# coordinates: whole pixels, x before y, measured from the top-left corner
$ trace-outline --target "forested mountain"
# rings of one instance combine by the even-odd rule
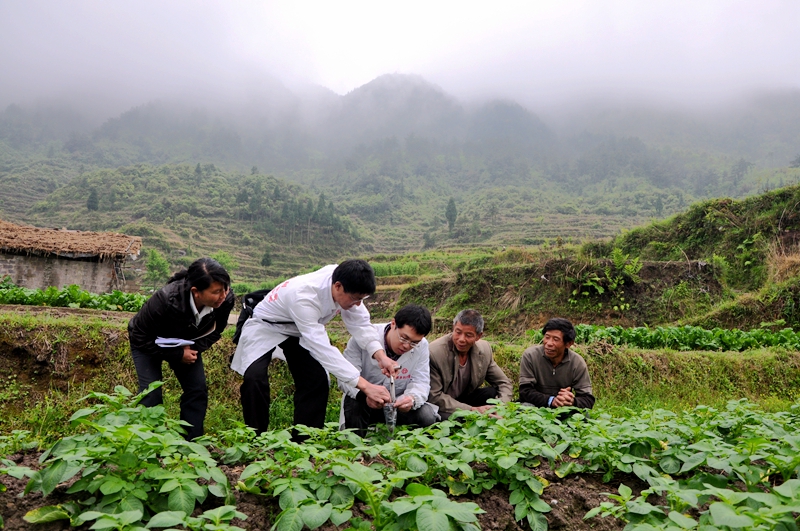
[[[740,103],[698,110],[628,104],[577,103],[568,110],[542,109],[538,114],[512,101],[461,102],[418,76],[384,75],[341,97],[323,88],[291,90],[275,81],[251,99],[204,106],[168,101],[150,101],[97,124],[63,105],[10,106],[0,113],[0,215],[12,221],[71,225],[83,228],[115,228],[137,220],[170,225],[181,216],[249,223],[264,247],[271,239],[293,246],[313,245],[291,227],[306,223],[305,234],[314,234],[313,224],[350,239],[348,246],[331,246],[332,255],[364,251],[398,251],[452,243],[538,243],[550,238],[574,239],[608,236],[652,218],[678,212],[697,199],[720,196],[740,197],[798,181],[800,170],[788,167],[800,152],[800,91],[757,95]],[[89,216],[85,203],[90,189],[97,189],[100,208]],[[320,202],[337,223],[325,225],[317,213]],[[457,206],[457,217],[448,221],[445,207],[452,196]],[[284,199],[266,200],[277,189],[288,191]],[[140,183],[141,175],[160,176],[158,183]]]

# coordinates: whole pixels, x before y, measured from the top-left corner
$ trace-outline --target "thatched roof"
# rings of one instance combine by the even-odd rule
[[[105,257],[122,258],[128,255],[136,255],[142,247],[142,238],[116,233],[45,229],[28,226],[17,225],[0,220],[0,251],[44,255],[55,255],[72,258]]]

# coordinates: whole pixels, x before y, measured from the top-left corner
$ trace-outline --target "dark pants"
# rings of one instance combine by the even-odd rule
[[[488,387],[481,387],[476,389],[469,393],[464,393],[455,399],[458,401],[465,403],[470,406],[474,407],[478,407],[486,405],[488,400],[497,397],[499,392],[498,388],[490,386]],[[450,416],[450,414],[442,413],[440,410],[440,414],[443,420],[447,420]]]
[[[289,337],[279,345],[284,352],[287,364],[295,383],[294,404],[294,424],[318,428],[324,427],[329,391],[328,375],[319,362],[315,360],[307,350],[299,345],[299,338]],[[253,428],[260,434],[269,429],[270,388],[268,370],[274,348],[246,368],[243,382],[240,388],[244,420],[247,425]]]
[[[202,359],[202,355],[198,353],[196,362],[192,364],[186,364],[179,360],[168,362],[183,390],[180,400],[180,419],[190,424],[187,428],[186,439],[191,440],[204,434],[204,421],[208,404],[208,392]],[[147,354],[132,348],[132,355],[137,374],[140,394],[154,381],[163,381],[162,365],[164,358],[160,356]],[[147,407],[152,407],[163,403],[163,388],[160,387],[143,398],[140,403]]]
[[[369,426],[385,422],[384,408],[376,409],[370,408],[367,404],[365,394],[360,392],[355,400],[348,395],[344,396],[343,408],[346,428],[354,428],[359,436],[364,437]],[[435,423],[437,419],[432,406],[428,402],[417,409],[406,412],[397,411],[397,425],[426,427]]]

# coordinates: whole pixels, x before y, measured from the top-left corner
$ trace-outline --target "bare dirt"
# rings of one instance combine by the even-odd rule
[[[609,483],[603,483],[600,475],[580,474],[560,479],[545,465],[536,469],[537,474],[551,482],[546,488],[542,497],[553,509],[545,515],[551,530],[585,530],[606,531],[619,530],[624,527],[624,522],[609,518],[597,517],[586,521],[582,518],[588,511],[608,499],[603,493],[615,491],[620,483],[625,483],[636,493],[647,487],[637,477],[624,475],[616,477]],[[27,483],[26,479],[19,480],[3,474],[0,481],[7,488],[5,492],[0,492],[0,512],[5,522],[5,531],[33,530],[40,531],[59,531],[70,529],[69,522],[65,520],[42,524],[29,524],[23,518],[27,512],[46,505],[55,505],[70,500],[65,493],[66,485],[59,486],[52,494],[45,498],[39,493],[33,493],[20,497]],[[526,521],[516,522],[514,518],[514,508],[508,503],[509,493],[505,488],[497,488],[474,496],[463,496],[455,499],[475,503],[483,509],[484,513],[479,515],[480,527],[485,531],[523,531],[531,529]],[[243,521],[235,520],[233,524],[252,531],[262,531],[272,527],[274,517],[280,512],[276,499],[236,491],[237,509],[249,517]],[[26,453],[10,456],[11,460],[20,465],[38,468],[39,453]],[[222,465],[221,468],[225,473],[234,485],[245,466],[230,467]],[[213,508],[220,503],[211,495],[197,512]],[[353,508],[354,515],[367,519],[361,502],[357,501]],[[340,529],[329,523],[322,527],[322,531],[333,531]],[[89,524],[75,529],[88,530]]]

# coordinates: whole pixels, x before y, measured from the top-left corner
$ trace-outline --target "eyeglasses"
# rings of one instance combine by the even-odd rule
[[[363,302],[364,301],[370,297],[369,295],[359,298],[360,297],[355,297],[349,293],[345,292],[345,293],[350,299],[352,301],[355,303]]]
[[[421,340],[419,341],[413,341],[407,337],[403,335],[398,332],[398,338],[401,343],[414,347],[418,346],[421,342]]]

